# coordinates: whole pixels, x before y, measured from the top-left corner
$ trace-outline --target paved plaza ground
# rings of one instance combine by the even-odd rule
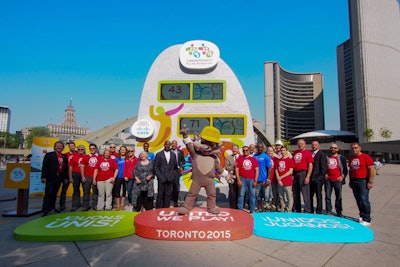
[[[221,266],[338,266],[400,266],[400,165],[387,164],[381,169],[380,174],[375,180],[374,187],[370,193],[372,209],[372,224],[371,228],[374,232],[375,238],[373,242],[356,244],[334,243],[308,243],[283,241],[261,238],[254,235],[246,239],[231,241],[163,241],[146,239],[135,235],[110,240],[75,242],[29,242],[14,240],[13,233],[15,228],[40,216],[40,214],[29,217],[0,217],[0,266],[66,266],[70,267],[83,266]],[[16,209],[17,200],[3,201],[4,199],[17,197],[17,190],[4,188],[4,170],[0,170],[0,209],[2,213]],[[358,218],[358,212],[353,195],[347,183],[343,190],[343,214],[350,217]],[[42,198],[31,198],[29,208],[41,208]],[[217,203],[222,207],[227,207],[227,201]],[[69,198],[67,205],[71,206]]]

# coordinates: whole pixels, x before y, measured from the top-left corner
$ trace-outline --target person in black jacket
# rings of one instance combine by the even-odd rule
[[[326,174],[328,166],[327,165],[327,158],[325,153],[320,150],[320,145],[319,141],[313,141],[311,145],[312,146],[314,162],[310,181],[310,193],[311,213],[314,213],[314,203],[313,199],[315,194],[317,200],[316,213],[318,214],[322,214],[322,205],[323,201],[322,196],[322,189],[326,179]]]
[[[175,174],[178,170],[178,165],[177,158],[174,153],[170,151],[171,145],[171,141],[168,140],[164,142],[164,149],[156,154],[154,161],[154,174],[156,175],[158,182],[158,191],[156,201],[156,208],[169,208],[173,189],[173,182],[175,178]]]
[[[183,170],[183,165],[185,164],[185,160],[183,151],[178,148],[178,143],[176,140],[172,140],[171,145],[171,152],[176,155],[178,169],[176,170],[174,179],[173,184],[172,200],[174,203],[174,207],[178,207],[179,196],[180,190],[180,179],[181,173]]]
[[[42,209],[43,215],[41,216],[47,216],[51,210],[58,212],[60,211],[55,208],[57,193],[61,185],[63,180],[68,178],[68,161],[66,156],[60,152],[62,152],[64,148],[64,145],[62,141],[57,141],[54,145],[54,151],[46,154],[43,160],[41,177],[42,183],[45,183],[45,191],[43,201],[43,205]]]

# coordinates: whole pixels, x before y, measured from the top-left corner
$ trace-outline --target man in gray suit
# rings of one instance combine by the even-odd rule
[[[178,166],[177,157],[170,151],[171,147],[171,142],[168,140],[164,142],[164,149],[156,154],[154,161],[154,172],[157,177],[158,183],[158,192],[156,200],[156,208],[169,208],[170,204],[173,187],[173,182],[175,177],[175,173],[178,172]]]

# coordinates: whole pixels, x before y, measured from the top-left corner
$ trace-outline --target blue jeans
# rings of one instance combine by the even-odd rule
[[[326,212],[328,213],[332,211],[332,201],[331,203],[332,188],[335,192],[335,208],[337,215],[342,215],[342,181],[336,181],[326,180],[325,185],[325,192]]]
[[[350,185],[353,191],[353,194],[356,200],[357,205],[359,209],[359,214],[363,221],[367,222],[371,222],[371,216],[370,218],[371,208],[369,200],[369,190],[367,187],[367,179],[354,178],[350,178]]]
[[[244,202],[244,197],[247,191],[249,192],[250,196],[250,212],[255,212],[255,199],[256,201],[255,193],[255,189],[253,186],[253,184],[254,180],[249,179],[242,177],[240,177],[242,183],[242,187],[240,189],[240,193],[238,201],[238,208],[239,210],[243,210]]]
[[[264,199],[265,201],[269,200],[266,198],[266,189],[267,189],[264,182],[261,182],[259,180],[255,189],[255,191],[256,199],[259,200]]]
[[[132,193],[134,182],[134,180],[133,179],[129,179],[126,183],[126,187],[128,198],[129,205],[130,204],[132,204]]]

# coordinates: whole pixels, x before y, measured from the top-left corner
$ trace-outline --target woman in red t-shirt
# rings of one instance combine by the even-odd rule
[[[139,160],[135,155],[135,148],[133,147],[129,147],[128,150],[128,154],[126,158],[125,157],[124,172],[124,178],[127,184],[126,186],[128,195],[128,201],[130,206],[129,209],[133,209],[132,205],[134,204],[132,203],[136,204],[136,199],[133,199],[132,192],[134,185],[134,179],[133,174],[135,165],[137,164]]]
[[[97,185],[98,191],[98,201],[97,210],[101,211],[105,209],[106,210],[112,210],[112,193],[115,180],[118,174],[118,165],[115,160],[110,158],[110,152],[107,148],[103,154],[102,158],[97,162],[96,168],[94,172],[93,179],[93,184]],[[104,198],[106,200],[104,203]]]

